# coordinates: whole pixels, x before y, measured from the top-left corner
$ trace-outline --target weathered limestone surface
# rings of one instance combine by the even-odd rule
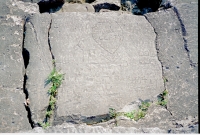
[[[52,70],[53,69],[52,62],[52,57],[49,49],[48,40],[48,33],[50,25],[51,20],[51,16],[48,14],[33,14],[35,15],[29,17],[25,20],[27,20],[25,27],[26,31],[24,32],[26,33],[25,37],[24,48],[25,48],[29,51],[30,57],[29,63],[26,70],[26,74],[28,78],[26,85],[27,90],[28,90],[30,102],[30,107],[32,114],[32,119],[35,123],[44,121],[46,109],[48,106],[49,98],[47,93],[50,86],[50,85],[45,86],[45,81]]]
[[[53,53],[55,58],[57,69],[64,73],[64,80],[61,87],[58,92],[57,113],[56,117],[57,121],[56,123],[61,123],[58,121],[65,121],[67,120],[66,116],[78,115],[79,116],[87,116],[85,117],[107,114],[110,107],[116,109],[120,109],[125,105],[140,98],[141,99],[153,99],[164,90],[162,76],[161,65],[158,60],[155,48],[155,34],[152,27],[142,16],[138,16],[118,14],[114,12],[97,14],[87,13],[63,13],[61,19],[60,15],[53,14],[50,32],[50,41]]]
[[[0,44],[1,42],[0,49],[0,76],[1,74],[0,81],[0,91],[1,95],[0,100],[0,132],[15,132],[24,129],[31,129],[27,118],[27,113],[24,107],[23,103],[25,99],[25,96],[23,92],[24,69],[24,63],[22,55],[23,32],[23,20],[19,16],[9,15],[1,16],[3,15],[0,16]]]
[[[162,64],[163,72],[164,77],[168,80],[166,83],[166,88],[169,92],[168,109],[176,119],[183,119],[189,116],[193,116],[193,117],[197,116],[198,112],[198,72],[197,70],[198,64],[193,64],[192,62],[196,63],[197,51],[197,33],[195,33],[197,26],[197,15],[198,9],[196,3],[187,4],[179,5],[179,9],[184,7],[184,12],[181,10],[178,15],[175,8],[169,9],[168,10],[154,13],[150,13],[146,15],[147,18],[150,22],[154,28],[157,34],[157,38],[156,43],[157,44],[158,56]],[[191,12],[183,13],[189,10]],[[185,24],[181,25],[183,21]],[[185,32],[188,34],[185,36]],[[193,59],[193,54],[195,56]],[[181,15],[179,18],[179,14]]]

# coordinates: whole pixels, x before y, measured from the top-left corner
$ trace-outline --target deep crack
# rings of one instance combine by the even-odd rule
[[[174,6],[172,8],[176,15],[180,23],[182,32],[182,36],[186,36],[187,34],[187,30],[186,32],[185,26],[181,18],[177,8]]]
[[[51,15],[51,19],[48,30],[48,42],[49,48],[52,58],[53,61],[55,58],[52,52],[50,38],[50,33],[52,22],[52,17]],[[55,62],[53,66],[55,67]]]
[[[165,77],[164,74],[162,61],[159,59],[159,58],[158,52],[159,53],[158,49],[159,51],[158,46],[158,34],[155,29],[152,25],[150,21],[149,20],[145,14],[144,16],[149,23],[153,29],[155,34],[156,34],[155,43],[155,47],[157,51],[157,56],[158,60],[160,63],[161,64],[162,76]],[[166,109],[170,114],[171,115],[173,116],[172,112],[169,110],[168,111],[167,104],[165,108],[166,108]],[[164,86],[164,90],[166,90],[166,85],[164,81],[164,78],[163,80]]]
[[[25,48],[24,47],[25,40],[26,28],[27,17],[25,17],[23,28],[23,35],[22,50],[22,54],[24,62],[25,73],[24,74],[23,89],[23,93],[24,91],[26,101],[25,101],[24,105],[27,112],[27,117],[30,124],[33,129],[34,127],[34,123],[31,117],[32,116],[30,107],[28,106],[29,104],[29,96],[28,91],[26,87],[26,83],[28,78],[26,74],[26,69],[29,63],[30,56],[29,51]]]

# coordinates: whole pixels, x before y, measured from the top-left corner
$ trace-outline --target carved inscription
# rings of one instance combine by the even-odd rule
[[[85,19],[84,15],[80,20],[78,14],[73,14],[73,17],[66,13],[65,25],[67,22],[66,28],[59,27],[56,31],[60,31],[61,35],[55,34],[53,39],[66,39],[66,42],[56,40],[52,40],[51,44],[53,45],[54,49],[52,49],[56,59],[56,67],[63,70],[65,74],[61,90],[59,92],[59,96],[58,105],[67,107],[67,110],[63,107],[58,108],[58,116],[65,116],[73,114],[80,114],[83,116],[93,116],[107,113],[109,107],[120,108],[126,104],[139,99],[148,99],[164,90],[162,88],[163,81],[161,77],[161,68],[158,61],[154,43],[155,39],[154,32],[148,22],[146,22],[145,18],[132,16],[128,16],[130,22],[127,22],[127,26],[119,16],[112,16],[113,20],[104,15],[95,16],[87,14]],[[144,33],[152,35],[147,38],[143,38]]]
[[[98,22],[92,29],[92,33],[93,31],[92,35],[94,40],[104,49],[110,53],[113,53],[118,49],[122,42],[122,31],[119,25],[114,21],[110,21],[106,20],[108,21],[104,21]]]

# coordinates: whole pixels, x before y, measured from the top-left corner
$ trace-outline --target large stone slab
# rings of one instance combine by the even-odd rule
[[[121,109],[125,105],[140,98],[141,99],[153,99],[164,90],[161,67],[160,63],[158,60],[155,45],[155,40],[156,36],[151,26],[145,18],[141,16],[135,16],[128,14],[120,14],[113,12],[108,13],[95,14],[91,13],[64,13],[60,15],[53,14],[50,32],[50,42],[55,59],[57,69],[64,73],[64,80],[61,87],[58,91],[57,112],[55,122],[59,123],[68,119],[64,116],[78,115],[87,117],[100,115],[108,113],[109,108]]]
[[[24,63],[22,55],[23,32],[23,20],[19,16],[7,15],[5,16],[0,16],[0,44],[1,42],[0,49],[0,76],[1,74],[0,81],[0,91],[1,95],[0,100],[0,132],[15,132],[24,129],[31,129],[31,127],[28,121],[27,114],[27,113],[23,104],[24,100],[25,100],[25,96],[23,92],[24,69]]]
[[[191,61],[196,62],[197,52],[196,54],[197,44],[197,34],[195,29],[197,26],[197,6],[195,3],[191,3],[191,5],[183,6],[185,10],[191,12],[180,11],[184,14],[179,13],[178,9],[176,7],[168,10],[154,13],[150,13],[146,15],[147,18],[150,22],[154,28],[157,34],[157,38],[156,43],[157,44],[158,56],[162,64],[163,68],[163,73],[164,77],[168,80],[165,85],[169,93],[168,105],[167,107],[174,117],[174,118],[179,120],[187,118],[189,116],[196,117],[198,113],[198,69],[197,71],[198,64],[192,64]],[[188,36],[185,36],[186,31],[188,34]],[[186,17],[189,20],[185,21]],[[185,18],[183,21],[182,17]],[[196,49],[189,49],[194,48]],[[191,56],[194,55],[194,57]]]
[[[42,122],[43,121],[45,117],[45,113],[48,106],[49,99],[48,92],[50,85],[45,86],[45,80],[46,82],[48,76],[52,70],[53,69],[52,62],[52,57],[49,49],[48,38],[48,32],[50,25],[51,20],[51,16],[48,14],[35,14],[26,19],[27,21],[25,27],[26,32],[25,30],[24,48],[26,48],[29,52],[30,56],[29,63],[26,69],[26,74],[28,78],[26,83],[26,87],[28,92],[30,101],[30,105],[29,105],[32,115],[32,119],[35,124],[38,122]]]

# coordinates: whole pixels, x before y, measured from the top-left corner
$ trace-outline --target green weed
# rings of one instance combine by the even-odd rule
[[[167,100],[168,102],[167,98],[168,92],[167,90],[164,90],[163,93],[162,93],[158,96],[158,100],[157,104],[162,106],[167,107]]]
[[[142,111],[140,108],[135,114],[134,118],[132,118],[136,121],[138,121],[140,119],[145,117],[146,113],[146,111]]]
[[[135,110],[131,112],[124,113],[124,117],[125,116],[131,119],[135,119],[134,118],[136,111]]]
[[[111,108],[109,108],[109,113],[110,119],[113,119],[117,117],[117,113],[115,109]]]
[[[48,127],[49,125],[50,127],[50,123],[48,122],[48,118],[50,118],[53,113],[54,109],[55,109],[56,99],[57,91],[59,90],[57,90],[60,86],[64,77],[64,75],[59,73],[59,72],[56,71],[55,66],[54,67],[50,74],[45,82],[45,85],[49,84],[50,82],[52,85],[48,91],[48,92],[50,96],[49,100],[49,104],[45,115],[46,117],[46,122],[42,123],[39,124],[44,128]],[[53,65],[55,65],[55,61],[53,61]]]
[[[141,102],[143,103],[139,106],[139,110],[134,110],[130,112],[124,113],[124,116],[129,117],[127,118],[134,119],[136,121],[137,121],[142,118],[144,118],[148,109],[150,105],[150,103],[148,102]]]
[[[150,102],[142,102],[142,103],[139,107],[139,109],[143,111],[147,111],[149,106],[150,106]]]

